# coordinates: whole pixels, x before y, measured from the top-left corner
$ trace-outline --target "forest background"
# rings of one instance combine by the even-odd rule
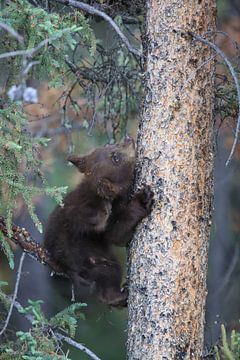
[[[24,106],[26,120],[20,116],[20,109],[14,101],[11,110],[19,127],[24,126],[23,122],[27,120],[34,141],[26,130],[22,150],[8,140],[8,147],[22,158],[22,151],[28,152],[33,145],[36,155],[27,155],[25,161],[38,172],[41,157],[41,170],[46,178],[35,179],[36,174],[28,173],[23,175],[23,181],[35,181],[35,186],[22,189],[15,189],[17,193],[9,193],[3,186],[1,207],[9,225],[13,209],[5,204],[17,201],[14,213],[14,222],[28,230],[36,241],[41,242],[42,238],[40,220],[44,229],[49,214],[55,206],[66,186],[71,190],[79,181],[80,175],[66,163],[66,158],[69,153],[85,153],[97,146],[118,140],[127,132],[136,138],[141,98],[141,64],[135,55],[130,54],[122,45],[118,37],[111,29],[110,25],[98,18],[85,17],[80,12],[74,26],[70,20],[70,15],[66,13],[59,33],[55,34],[55,28],[58,24],[58,19],[51,18],[53,28],[41,29],[49,32],[48,37],[53,37],[52,44],[56,52],[66,43],[68,48],[69,57],[65,58],[61,52],[55,60],[46,52],[36,64],[32,64],[26,75],[22,74],[21,63],[13,63],[16,59],[7,61],[0,59],[1,73],[1,115],[7,117],[4,102],[8,91],[13,88],[19,75],[28,87],[37,88],[39,93],[38,104]],[[227,331],[234,329],[239,330],[240,309],[239,305],[240,289],[239,281],[240,261],[239,236],[240,232],[240,148],[238,148],[229,167],[224,166],[234,137],[234,128],[237,112],[235,89],[224,65],[219,61],[217,65],[215,121],[215,139],[216,143],[214,201],[214,216],[210,242],[205,344],[207,350],[218,342],[221,323],[225,324]],[[95,352],[100,358],[119,360],[125,358],[127,315],[125,310],[110,309],[90,297],[82,297],[87,304],[81,311],[86,317],[80,320],[75,339]],[[51,277],[49,269],[27,256],[25,260],[19,289],[18,300],[23,306],[28,306],[28,300],[43,300],[42,308],[45,316],[50,317],[70,305],[71,293],[71,286],[67,279]],[[217,4],[218,8],[218,29],[228,33],[233,40],[240,43],[240,5],[234,0],[219,0]],[[15,283],[15,273],[19,260],[20,252],[17,246],[11,244],[15,257],[15,271],[10,270],[8,265],[13,261],[9,249],[5,248],[8,260],[4,254],[0,253],[0,280],[8,281],[8,286],[3,289],[11,294]],[[140,45],[142,15],[140,11],[137,15],[138,25],[131,15],[125,24],[120,15],[114,18],[117,23],[137,49]],[[215,41],[239,70],[239,50],[226,35],[218,34]],[[17,328],[27,332],[29,324],[22,315],[14,311],[6,336],[13,336]],[[79,359],[79,350],[63,345],[65,353],[70,348],[69,358]],[[42,14],[38,13],[30,22],[33,34]],[[2,51],[11,50],[13,38],[7,36]],[[35,39],[29,32],[28,47],[33,47],[43,39]],[[49,184],[44,194],[38,190],[40,181]],[[125,250],[117,249],[118,254],[125,268]],[[18,15],[16,28],[26,21],[23,16]],[[4,325],[5,313],[1,312],[0,320]],[[32,197],[38,218],[33,214]],[[78,39],[79,25],[83,36]],[[9,175],[14,165],[9,162]],[[0,146],[7,146],[3,137]],[[4,20],[4,8],[3,4],[1,16]],[[89,357],[81,353],[82,360]],[[81,69],[74,68],[77,62]],[[76,84],[76,71],[78,71],[78,80]],[[19,190],[24,196],[18,197]],[[45,142],[44,137],[52,139]],[[12,180],[10,174],[8,186]],[[46,144],[45,149],[39,148]],[[65,64],[60,68],[59,63]],[[46,68],[50,69],[48,74]]]

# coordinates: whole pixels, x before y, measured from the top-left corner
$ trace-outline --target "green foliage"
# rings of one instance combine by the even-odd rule
[[[30,49],[35,47],[44,40],[49,39],[49,43],[42,47],[34,56],[34,61],[38,61],[38,65],[33,68],[40,80],[48,77],[50,87],[62,85],[63,75],[66,70],[65,57],[68,52],[73,50],[80,40],[89,47],[93,55],[96,45],[95,38],[93,32],[84,16],[79,12],[74,13],[65,11],[49,12],[40,7],[34,7],[26,0],[17,0],[10,2],[4,2],[1,7],[0,14],[0,21],[10,26],[24,38],[24,45],[20,45],[8,32],[1,30],[0,52],[7,52],[17,50],[21,48]],[[41,162],[38,154],[42,146],[47,146],[49,139],[35,138],[28,132],[28,123],[21,103],[9,103],[5,98],[5,103],[0,112],[0,144],[1,148],[0,157],[0,213],[6,217],[7,230],[11,235],[11,224],[13,211],[17,206],[17,202],[20,196],[24,199],[32,219],[40,232],[42,232],[42,226],[35,212],[33,196],[45,194],[54,198],[60,204],[62,200],[62,194],[66,192],[66,187],[49,187],[41,173]],[[21,71],[22,61],[21,57],[12,57],[10,65],[11,71],[8,81],[8,85],[17,84],[21,77]],[[10,267],[14,267],[13,255],[10,247],[1,234],[0,244],[9,261]]]
[[[238,333],[234,330],[231,332],[230,339],[228,340],[226,332],[224,325],[221,325],[221,330],[222,344],[218,350],[218,347],[215,347],[216,355],[215,353],[216,359],[217,360],[239,360],[240,356],[240,333]]]
[[[0,248],[2,249],[6,256],[8,260],[10,268],[13,269],[14,269],[14,258],[13,253],[9,244],[6,240],[1,232],[0,233]]]
[[[24,200],[33,221],[40,232],[42,232],[42,225],[35,212],[35,205],[33,200],[35,196],[47,195],[55,199],[57,203],[62,204],[62,196],[66,191],[66,187],[50,187],[41,171],[42,163],[40,156],[41,149],[48,145],[49,139],[32,136],[28,128],[28,120],[24,111],[22,102],[10,102],[6,95],[6,91],[13,85],[17,85],[23,81],[23,62],[21,56],[8,58],[7,67],[5,62],[0,60],[1,65],[9,71],[7,86],[1,99],[0,120],[0,214],[6,218],[6,224],[9,235],[11,235],[12,215],[20,200]],[[35,48],[48,38],[48,42],[35,53],[32,59],[36,63],[28,74],[30,78],[36,78],[43,81],[47,78],[49,87],[63,85],[64,75],[68,69],[65,60],[65,56],[74,51],[75,47],[81,44],[88,47],[91,55],[95,53],[96,43],[93,31],[90,27],[87,20],[81,12],[72,12],[60,7],[56,11],[47,12],[44,8],[33,6],[26,0],[17,0],[8,2],[2,2],[0,10],[0,21],[10,26],[22,36],[23,40],[22,45],[6,31],[0,29],[0,53],[6,53],[11,51],[31,49]],[[14,343],[6,340],[0,344],[0,360],[20,359],[33,360],[47,360],[68,359],[60,347],[52,329],[59,329],[73,337],[76,331],[78,320],[85,318],[80,310],[86,304],[73,304],[59,313],[49,320],[45,316],[41,308],[42,301],[29,301],[29,305],[20,311],[24,315],[31,321],[31,326],[28,332],[18,331]],[[5,319],[5,313],[9,308],[10,300],[1,288],[8,283],[0,281],[0,302],[2,306],[1,321]],[[8,258],[10,267],[14,268],[13,254],[9,244],[0,231],[0,246]]]
[[[80,310],[87,305],[83,303],[75,303],[58,313],[49,320],[44,315],[41,308],[42,300],[33,301],[28,299],[29,306],[19,310],[19,312],[31,318],[32,328],[27,332],[19,331],[16,333],[17,339],[15,342],[7,343],[0,345],[0,360],[6,360],[14,358],[14,359],[37,360],[47,359],[45,360],[69,359],[61,350],[60,354],[57,338],[53,335],[53,331],[57,329],[64,331],[72,337],[74,337],[76,331],[78,319],[84,319],[84,316]],[[0,287],[5,284],[0,283]],[[2,300],[0,291],[0,301]]]
[[[64,353],[60,354],[56,349],[57,344],[55,343],[54,339],[49,336],[38,329],[34,329],[29,332],[25,332],[19,331],[16,334],[18,339],[14,342],[9,342],[8,344],[4,344],[0,345],[0,360],[21,360],[65,360],[69,359]]]
[[[1,21],[11,26],[22,35],[24,39],[25,49],[30,49],[35,47],[42,41],[46,39],[50,39],[49,46],[44,46],[33,59],[40,62],[34,69],[37,74],[39,79],[44,79],[48,78],[49,86],[62,86],[63,75],[67,69],[65,62],[65,56],[69,51],[74,49],[79,40],[85,45],[89,46],[91,54],[95,52],[96,42],[94,34],[85,17],[79,12],[72,13],[67,11],[49,13],[40,7],[34,7],[26,0],[15,0],[17,1],[7,2],[0,12],[0,21]],[[13,41],[7,41],[10,35],[3,33],[3,39],[0,46],[1,53],[18,49],[18,44],[15,40],[15,46],[13,49]],[[21,57],[14,57],[12,67],[14,71],[13,75],[17,75],[20,69],[21,61]],[[16,76],[12,76],[11,84],[15,84]]]
[[[25,115],[22,109],[21,103],[13,103],[5,108],[0,110],[0,143],[1,147],[0,158],[0,195],[1,199],[0,208],[1,214],[5,216],[8,232],[11,233],[11,228],[12,214],[17,205],[17,200],[21,197],[24,199],[30,214],[39,231],[42,232],[42,226],[34,210],[33,196],[38,195],[45,194],[54,198],[60,204],[62,200],[62,194],[66,192],[66,187],[49,187],[45,179],[40,170],[42,163],[39,157],[38,153],[41,147],[47,145],[49,139],[37,138],[32,136],[27,129],[28,123]],[[13,256],[9,245],[1,234],[0,241],[3,250],[7,256],[9,261],[10,267],[13,268]]]
[[[32,322],[33,325],[42,327],[46,325],[47,324],[47,320],[44,315],[41,309],[41,304],[44,302],[41,300],[34,301],[29,299],[28,301],[29,305],[29,306],[19,310],[20,313],[27,314],[32,314],[34,318]]]
[[[47,80],[50,87],[62,86],[64,79],[70,80],[66,73],[69,69],[65,62],[66,56],[78,66],[80,61],[83,67],[83,74],[87,74],[82,83],[79,74],[71,74],[75,81],[79,77],[79,89],[81,93],[87,89],[86,98],[95,103],[95,96],[97,99],[96,110],[103,111],[108,119],[120,117],[126,123],[128,113],[135,110],[138,106],[138,102],[134,101],[131,95],[140,92],[140,82],[136,80],[138,76],[138,70],[132,75],[130,86],[126,81],[130,76],[131,69],[136,66],[135,59],[119,47],[112,52],[112,60],[102,46],[102,53],[95,55],[96,45],[96,39],[87,19],[80,12],[61,5],[53,6],[49,3],[52,11],[47,11],[44,6],[33,6],[27,0],[1,1],[0,12],[0,21],[10,26],[22,36],[24,44],[21,44],[5,30],[0,29],[0,53],[36,48],[41,41],[50,40],[36,52],[33,57],[27,59],[29,63],[34,60],[34,65],[28,73],[28,79]],[[49,139],[33,137],[28,128],[28,120],[25,114],[22,102],[11,103],[6,94],[12,85],[22,84],[25,80],[23,73],[23,60],[21,56],[15,56],[0,61],[2,72],[6,71],[7,76],[3,77],[6,82],[1,90],[0,113],[0,214],[6,218],[6,223],[9,234],[11,234],[12,216],[20,201],[24,200],[31,216],[39,231],[42,231],[41,223],[36,214],[33,198],[37,196],[48,195],[61,204],[66,187],[50,187],[42,173],[41,149],[48,145]],[[16,332],[16,338],[12,332],[13,341],[7,341],[8,328],[0,344],[0,360],[24,359],[31,360],[46,360],[69,359],[67,355],[61,350],[61,345],[54,335],[54,331],[60,330],[72,337],[75,335],[79,319],[84,319],[81,309],[87,304],[73,304],[49,319],[43,313],[41,307],[41,301],[29,301],[29,305],[20,312],[31,321],[30,329],[26,332],[20,331]],[[0,329],[5,317],[5,313],[9,308],[10,302],[9,297],[1,290],[6,283],[0,281],[0,302],[2,306]],[[7,257],[11,268],[14,266],[13,255],[9,244],[0,232],[0,245]],[[103,85],[98,86],[99,80],[88,74],[95,66],[103,81]],[[119,67],[121,73],[113,75],[113,70],[115,65]],[[76,111],[81,110],[77,102],[73,102]],[[83,52],[76,48],[82,46],[89,51]],[[70,128],[71,124],[65,121],[63,126]],[[89,123],[85,121],[84,126],[89,128]],[[122,26],[120,17],[117,22]],[[91,78],[93,83],[89,85]]]
[[[222,82],[217,86],[215,108],[215,110],[222,122],[226,119],[230,119],[238,117],[237,116],[238,109],[237,100],[237,95],[236,88],[226,80]],[[238,69],[236,69],[237,74],[238,73]]]
[[[62,311],[58,313],[52,318],[49,321],[49,325],[52,327],[56,327],[60,328],[69,334],[70,337],[74,337],[75,335],[76,330],[77,326],[77,320],[79,319],[83,319],[84,321],[85,317],[84,314],[80,311],[83,307],[88,306],[84,303],[74,303]]]
[[[2,291],[2,287],[7,286],[8,284],[8,283],[4,281],[0,281],[0,303],[2,303],[5,309],[8,310],[10,305],[10,302],[6,294]]]

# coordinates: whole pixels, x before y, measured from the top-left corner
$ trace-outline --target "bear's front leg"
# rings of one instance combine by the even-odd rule
[[[113,215],[105,234],[109,242],[118,246],[125,246],[131,239],[133,235],[135,229],[138,223],[150,213],[152,208],[153,202],[153,193],[149,186],[145,186],[145,187],[136,193],[127,205],[123,207]]]
[[[150,187],[151,186],[146,186],[137,192],[133,197],[129,204],[129,206],[131,210],[135,216],[135,220],[136,224],[139,222],[144,218],[150,214],[152,208],[153,202],[153,195],[154,195]]]

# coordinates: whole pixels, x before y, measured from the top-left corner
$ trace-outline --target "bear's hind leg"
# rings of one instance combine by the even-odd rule
[[[127,288],[121,289],[121,284],[122,276],[121,267],[117,260],[113,256],[109,257],[105,257],[91,256],[90,260],[92,264],[92,268],[90,272],[89,270],[90,277],[95,283],[96,293],[99,300],[106,304],[110,306],[121,307],[126,307],[128,295]]]

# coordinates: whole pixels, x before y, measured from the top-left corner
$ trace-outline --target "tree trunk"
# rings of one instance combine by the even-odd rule
[[[144,183],[150,184],[155,194],[155,204],[151,215],[139,227],[130,247],[129,258],[129,316],[128,339],[128,359],[134,360],[181,359],[200,359],[203,345],[204,315],[206,292],[207,255],[210,224],[212,192],[213,148],[213,120],[212,116],[214,93],[213,82],[214,64],[211,50],[201,43],[193,42],[192,37],[187,35],[188,31],[201,35],[215,29],[215,0],[148,0],[146,12],[146,96],[138,140],[138,162],[137,185]]]

